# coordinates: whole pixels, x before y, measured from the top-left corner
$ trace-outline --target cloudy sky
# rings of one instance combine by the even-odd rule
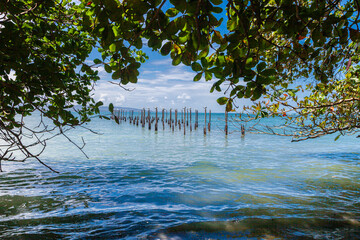
[[[216,92],[210,93],[210,89],[215,80],[207,82],[203,79],[197,82],[193,82],[193,78],[196,73],[191,70],[191,68],[181,64],[177,66],[172,66],[170,56],[163,57],[158,52],[147,52],[149,60],[141,66],[140,71],[139,79],[137,84],[129,84],[124,86],[132,91],[126,91],[120,87],[110,83],[111,79],[111,75],[106,73],[103,68],[97,68],[100,73],[101,81],[98,82],[94,92],[94,99],[103,101],[105,106],[112,102],[115,106],[131,107],[134,108],[153,108],[157,107],[171,109],[189,107],[202,111],[203,107],[207,107],[214,112],[224,112],[224,106],[220,106],[217,102],[217,98],[224,96],[224,93]]]
[[[94,99],[103,101],[105,106],[112,102],[115,106],[119,106],[137,108],[152,108],[156,107],[163,108],[175,108],[179,109],[185,107],[189,107],[202,111],[205,106],[209,108],[214,112],[224,112],[225,107],[218,104],[216,100],[225,94],[214,91],[210,94],[210,90],[215,80],[206,82],[204,78],[197,82],[193,82],[193,78],[196,73],[191,70],[191,68],[181,64],[177,66],[172,66],[170,56],[163,56],[159,53],[145,48],[143,50],[149,57],[146,63],[141,65],[139,79],[137,84],[129,84],[124,87],[135,90],[129,92],[115,85],[108,82],[112,80],[110,74],[107,74],[103,68],[99,68],[101,80],[97,84],[94,94]],[[246,100],[237,100],[236,104],[240,106],[250,103]],[[226,30],[225,20],[219,30]],[[225,13],[223,13],[215,16],[226,18]],[[219,6],[225,8],[227,0]],[[166,3],[164,9],[172,6],[168,3]],[[97,58],[94,54],[93,58]]]

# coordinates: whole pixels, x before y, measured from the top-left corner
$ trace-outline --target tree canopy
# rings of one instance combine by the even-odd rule
[[[359,102],[359,12],[360,4],[358,0],[341,1],[337,0],[256,0],[230,0],[224,3],[220,0],[94,0],[90,1],[52,0],[24,0],[12,1],[2,0],[0,6],[0,137],[5,144],[1,147],[0,160],[23,161],[31,156],[37,158],[42,151],[34,152],[29,149],[38,144],[45,146],[47,138],[40,137],[42,133],[54,131],[58,134],[65,134],[66,130],[90,121],[91,116],[98,114],[102,103],[94,101],[90,92],[99,77],[95,67],[102,65],[105,69],[120,86],[137,82],[141,65],[147,58],[142,49],[147,47],[171,57],[173,65],[184,64],[191,67],[195,74],[194,80],[214,81],[211,91],[224,91],[226,95],[218,100],[229,111],[236,108],[236,99],[249,98],[255,103],[247,109],[257,117],[281,116],[296,130],[290,133],[300,139],[312,138],[331,133],[355,133],[359,128],[358,118]],[[35,112],[41,113],[41,127],[35,129],[26,124],[25,117]],[[88,58],[93,49],[101,52],[101,58],[89,63]],[[42,119],[50,119],[54,126],[51,130]],[[22,157],[12,153],[21,151]],[[32,141],[23,140],[31,135]]]

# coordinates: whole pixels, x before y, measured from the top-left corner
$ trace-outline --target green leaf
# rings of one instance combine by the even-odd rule
[[[251,58],[247,58],[246,61],[246,65],[252,64],[253,60],[253,58],[249,57]]]
[[[107,64],[104,65],[105,70],[107,73],[111,73],[112,71],[111,67]]]
[[[353,42],[358,42],[358,41],[360,38],[360,33],[359,31],[352,28],[349,29],[350,35],[350,37]]]
[[[116,44],[114,43],[112,43],[109,47],[110,52],[116,52]]]
[[[201,51],[199,55],[198,54],[198,59],[200,59],[207,56],[209,52],[209,46],[208,46],[206,47],[205,48],[205,49]]]
[[[141,38],[137,38],[134,42],[134,46],[138,49],[141,49],[143,44],[142,41],[142,39]]]
[[[222,10],[224,10],[220,7],[213,7],[211,11],[212,12],[218,13],[216,14],[222,13]]]
[[[337,141],[341,135],[342,134],[340,134],[336,136],[334,140],[335,141]]]
[[[201,79],[202,75],[202,73],[198,73],[198,75],[197,73],[193,80],[194,81],[199,81]]]
[[[112,28],[114,35],[115,38],[118,38],[120,36],[120,32],[117,26],[113,26]]]
[[[261,75],[266,76],[271,76],[276,74],[276,70],[274,69],[267,69],[263,71],[262,70]]]
[[[209,71],[205,71],[205,79],[206,81],[210,81],[212,78],[212,73]]]
[[[172,65],[176,66],[180,64],[181,62],[182,56],[181,55],[177,55],[173,58]]]
[[[192,70],[197,72],[202,70],[202,69],[201,65],[197,62],[194,62],[191,67],[192,67]]]
[[[264,62],[262,62],[258,64],[257,67],[257,71],[259,72],[263,71],[266,67],[266,63]]]
[[[229,31],[233,31],[238,27],[236,19],[238,18],[234,18],[230,20],[228,20],[227,24],[227,28]]]
[[[225,105],[227,103],[228,99],[227,97],[221,97],[217,99],[217,102],[221,105]]]
[[[96,59],[93,60],[95,64],[99,64],[103,62],[101,60],[96,58]]]
[[[135,73],[131,73],[130,75],[130,72],[128,78],[129,76],[129,82],[134,83],[134,84],[137,83],[137,79],[138,81],[136,74]]]
[[[261,97],[262,93],[262,88],[260,87],[256,87],[253,92],[253,95],[251,99],[252,101],[256,101],[257,100]]]
[[[109,106],[109,110],[113,115],[114,107],[112,103],[110,103]]]
[[[174,17],[180,12],[175,8],[170,8],[166,11],[166,15],[170,17]]]
[[[232,99],[229,99],[229,100],[226,105],[226,111],[228,112],[232,111]]]
[[[206,58],[204,57],[201,58],[201,63],[203,67],[203,68],[207,68],[208,66],[208,62]]]
[[[172,45],[172,43],[170,42],[166,42],[162,47],[160,51],[163,56],[168,55],[170,52]]]
[[[122,73],[121,72],[120,70],[116,70],[112,75],[112,79],[116,80],[117,79],[121,78]]]

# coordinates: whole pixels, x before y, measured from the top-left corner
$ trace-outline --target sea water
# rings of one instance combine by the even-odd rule
[[[113,121],[94,119],[87,127],[100,133],[94,134],[83,128],[75,129],[68,133],[76,144],[82,145],[82,137],[86,143],[84,150],[88,158],[64,137],[58,137],[50,141],[41,159],[60,173],[53,173],[33,159],[23,163],[2,163],[4,172],[0,174],[0,239],[230,239],[360,239],[360,167],[359,140],[352,136],[343,137],[334,142],[335,135],[301,142],[290,142],[292,138],[248,133],[243,138],[234,125],[229,124],[231,134],[224,136],[224,114],[212,114],[211,131],[204,135],[203,130],[204,115],[200,114],[199,129],[190,132],[189,128],[173,131],[165,124],[165,131],[160,121],[157,133],[153,128],[130,125],[128,121],[117,124]]]

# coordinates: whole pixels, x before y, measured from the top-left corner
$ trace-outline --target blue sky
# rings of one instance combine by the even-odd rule
[[[210,89],[214,81],[206,82],[204,78],[197,82],[193,82],[193,78],[196,73],[192,71],[190,67],[181,64],[177,66],[172,66],[170,56],[164,57],[156,52],[151,52],[147,61],[140,69],[139,79],[137,84],[128,84],[125,87],[133,91],[126,91],[120,87],[110,83],[111,79],[111,75],[106,73],[102,66],[98,68],[101,80],[96,85],[94,93],[94,99],[102,101],[107,105],[112,102],[116,106],[139,108],[153,108],[157,107],[162,108],[177,108],[190,107],[201,111],[205,106],[209,108],[214,112],[224,112],[224,106],[220,106],[217,102],[217,98],[224,96],[224,93],[216,92],[210,93]]]
[[[210,93],[210,89],[215,80],[206,82],[204,78],[197,82],[192,80],[196,73],[192,71],[190,67],[181,64],[177,66],[172,66],[170,56],[162,56],[160,53],[149,50],[144,47],[143,51],[145,51],[150,58],[141,66],[140,71],[139,79],[137,84],[129,84],[124,87],[134,90],[128,92],[119,87],[108,82],[111,80],[111,75],[106,73],[102,66],[98,68],[101,79],[97,84],[94,93],[95,100],[102,100],[106,106],[111,102],[116,106],[139,108],[175,108],[179,109],[185,107],[189,107],[202,111],[205,106],[215,112],[224,112],[225,107],[218,104],[216,100],[225,94],[217,92]],[[237,105],[249,104],[249,100],[238,100]],[[222,31],[226,30],[226,22],[221,28]],[[226,17],[224,13],[216,17]],[[164,8],[170,8],[166,4]],[[91,56],[90,60],[96,57]]]

